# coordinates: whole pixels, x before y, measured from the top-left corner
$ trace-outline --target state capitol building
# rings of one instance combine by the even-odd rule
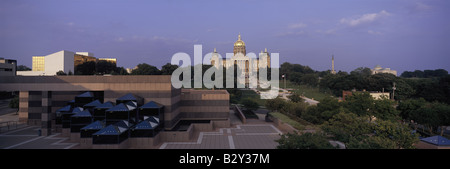
[[[258,59],[254,53],[249,53],[247,56],[246,50],[246,46],[244,42],[241,38],[241,36],[239,33],[238,39],[234,44],[233,52],[233,56],[230,58],[221,58],[215,48],[211,58],[211,64],[217,68],[219,68],[219,65],[223,65],[227,69],[237,64],[237,68],[241,70],[241,71],[245,76],[245,81],[246,87],[249,83],[249,77],[253,73],[257,73],[259,70],[259,68],[270,68],[270,56],[268,52],[267,53],[267,48],[259,53]]]

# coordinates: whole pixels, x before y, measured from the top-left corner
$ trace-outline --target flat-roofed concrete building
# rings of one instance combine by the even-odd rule
[[[32,59],[32,71],[44,71],[45,69],[45,56],[33,56]]]
[[[0,76],[15,76],[16,74],[17,66],[17,62],[16,60],[0,58]]]
[[[392,74],[396,76],[397,76],[397,72],[396,70],[392,70],[389,68],[382,68],[380,65],[376,65],[375,68],[371,69],[372,73],[372,74],[385,73]]]
[[[33,58],[32,71],[17,71],[17,75],[26,76],[51,76],[56,75],[56,72],[61,71],[63,71],[67,73],[70,72],[74,72],[74,59],[75,53],[70,51],[64,50],[57,52],[44,56],[34,56]]]
[[[59,71],[64,71],[67,75],[70,72],[75,73],[78,65],[88,62],[93,61],[91,62],[96,62],[99,60],[105,60],[112,63],[117,64],[115,58],[107,58],[97,59],[92,52],[73,52],[65,50],[57,52],[44,56],[32,56],[32,71],[17,71],[17,75],[24,76],[51,76],[55,75]]]
[[[164,106],[164,130],[171,130],[175,128],[180,121],[210,121],[211,124],[219,124],[225,127],[229,127],[229,93],[225,90],[206,90],[178,89],[171,87],[171,75],[151,75],[133,76],[128,76],[18,76],[4,77],[0,78],[0,89],[4,91],[19,91],[19,120],[27,123],[30,125],[37,125],[42,127],[42,134],[47,135],[51,134],[52,129],[55,129],[55,112],[59,109],[65,107],[69,101],[73,100],[77,96],[88,91],[92,93],[95,98],[99,98],[101,102],[115,102],[116,99],[129,93],[143,98],[145,103],[152,101],[156,102]],[[169,137],[166,133],[163,137]]]
[[[103,60],[117,65],[117,59],[115,58],[98,58],[98,62],[99,61]]]

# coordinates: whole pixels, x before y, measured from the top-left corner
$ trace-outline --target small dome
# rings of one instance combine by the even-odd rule
[[[245,44],[241,39],[240,33],[238,36],[238,40],[234,43],[234,46],[245,46]]]

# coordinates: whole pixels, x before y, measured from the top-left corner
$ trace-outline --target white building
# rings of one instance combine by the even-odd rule
[[[397,72],[396,70],[392,70],[389,68],[383,68],[379,65],[376,65],[374,69],[371,69],[372,73],[372,74],[383,73],[387,73],[392,74],[396,76],[397,76]]]
[[[72,72],[74,73],[74,59],[75,53],[70,51],[62,50],[63,51],[55,52],[55,53],[44,56],[44,62],[39,63],[44,67],[43,71],[17,71],[17,75],[28,76],[51,76],[56,75],[57,72],[63,70],[65,73]],[[33,64],[33,66],[35,65],[37,64]]]

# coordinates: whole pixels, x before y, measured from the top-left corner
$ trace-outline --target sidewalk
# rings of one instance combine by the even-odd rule
[[[15,113],[11,113],[3,115],[0,116],[0,133],[8,132],[8,131],[16,129],[25,127],[27,125],[25,124],[17,122],[19,121],[19,116],[14,112]]]

